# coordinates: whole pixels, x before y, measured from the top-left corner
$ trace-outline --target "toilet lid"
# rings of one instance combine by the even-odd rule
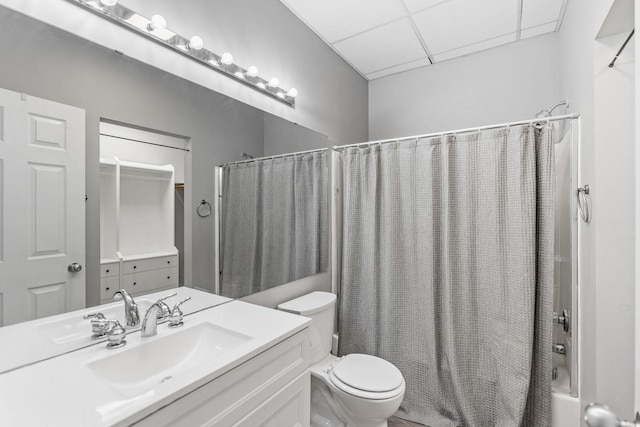
[[[389,362],[378,357],[362,354],[351,354],[346,356],[332,368],[332,374],[341,382],[353,388],[364,391],[380,393],[392,391],[398,389],[403,383],[403,377],[399,369]]]

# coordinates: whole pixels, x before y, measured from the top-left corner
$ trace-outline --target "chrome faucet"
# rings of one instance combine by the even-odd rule
[[[126,327],[137,327],[140,323],[140,318],[138,309],[137,305],[134,300],[125,289],[120,289],[114,293],[113,297],[115,301],[124,300],[125,305]]]
[[[155,336],[157,333],[158,313],[159,314],[163,312],[162,302],[154,302],[149,308],[146,313],[142,322],[141,331],[141,337],[150,337]]]

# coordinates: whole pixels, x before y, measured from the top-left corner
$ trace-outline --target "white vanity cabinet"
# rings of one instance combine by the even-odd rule
[[[310,385],[308,327],[272,347],[212,381],[205,384],[134,424],[138,427],[181,426],[189,427],[200,426],[233,426],[256,427],[262,426],[279,427],[310,426]]]
[[[174,217],[174,196],[175,187],[173,165],[159,166],[102,158],[101,163],[100,197],[101,202],[101,303],[109,303],[114,292],[119,289],[125,289],[134,296],[156,291],[178,287],[178,252],[175,246]]]

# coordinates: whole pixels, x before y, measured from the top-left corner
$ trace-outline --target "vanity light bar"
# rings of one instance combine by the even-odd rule
[[[122,26],[177,52],[246,85],[287,105],[295,108],[295,98],[299,92],[294,88],[287,90],[280,88],[278,78],[273,78],[266,80],[257,75],[257,68],[253,66],[246,70],[233,62],[233,57],[228,53],[218,55],[204,48],[204,41],[198,36],[186,38],[168,29],[163,25],[157,25],[158,21],[163,22],[157,15],[149,19],[117,3],[106,5],[107,1],[95,0],[68,0],[97,14],[102,17]]]

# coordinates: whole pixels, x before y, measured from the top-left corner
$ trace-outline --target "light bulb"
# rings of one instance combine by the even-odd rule
[[[166,28],[166,23],[167,25],[165,18],[160,15],[154,15],[151,17],[151,21],[149,25],[148,24],[148,29],[151,31],[158,29],[162,29]]]
[[[226,52],[222,55],[221,60],[222,64],[227,65],[231,65],[233,62],[233,57],[230,53]]]
[[[295,98],[298,94],[298,92],[296,88],[292,88],[287,92],[287,96],[292,97],[290,98]]]
[[[198,36],[193,36],[190,40],[188,44],[189,49],[196,50],[196,51],[201,49],[204,47],[204,43],[202,39]]]
[[[241,71],[237,71],[233,74],[237,77],[241,79],[244,79],[245,77],[244,73],[241,72]]]
[[[259,73],[259,71],[257,67],[255,66],[250,66],[247,71],[247,75],[251,77],[257,77]]]
[[[278,92],[277,95],[279,98],[284,99],[285,97],[285,96],[284,92]]]
[[[104,5],[105,6],[112,6],[116,5],[117,1],[118,0],[100,0],[100,3]]]
[[[278,87],[280,83],[278,78],[274,77],[270,79],[268,83],[269,87],[273,88],[277,88]]]

